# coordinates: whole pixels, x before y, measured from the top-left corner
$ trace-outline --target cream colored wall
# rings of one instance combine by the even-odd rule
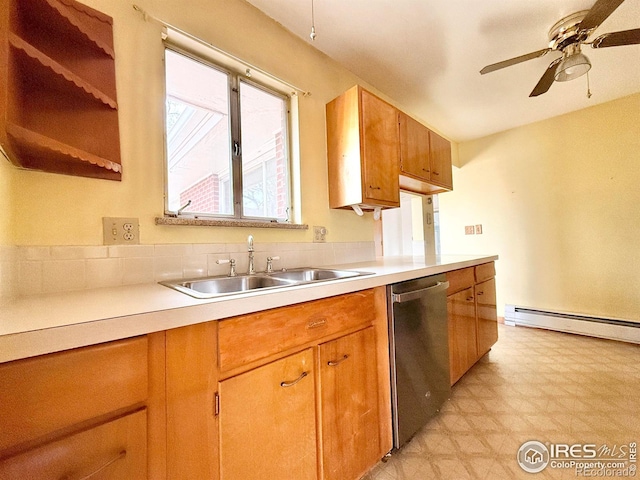
[[[624,318],[640,321],[640,94],[628,97],[555,118],[461,144],[459,150],[461,168],[454,168],[454,192],[440,195],[441,238],[445,253],[496,253],[501,256],[497,264],[498,307],[501,316],[505,303],[540,308]],[[484,235],[464,236],[464,225],[483,224]]]
[[[154,218],[163,214],[163,49],[160,37],[161,27],[155,23],[145,21],[128,0],[81,0],[86,4],[113,17],[123,174],[122,183],[18,170],[1,158],[0,211],[13,213],[15,221],[0,215],[0,244],[37,245],[93,245],[102,243],[102,216],[139,217],[142,241],[146,244],[169,243],[241,242],[251,232],[258,242],[312,242],[312,231],[199,227],[155,226]],[[329,242],[369,241],[373,239],[372,216],[358,217],[353,212],[329,210],[328,199],[324,110],[326,103],[356,83],[365,83],[287,31],[242,0],[136,0],[137,4],[148,12],[312,93],[311,97],[299,99],[302,221],[309,224],[327,226]],[[9,175],[14,181],[8,186]]]
[[[13,191],[12,187],[14,170],[12,166],[6,161],[1,152],[0,153],[0,240],[0,245],[13,245],[13,210],[11,202]]]

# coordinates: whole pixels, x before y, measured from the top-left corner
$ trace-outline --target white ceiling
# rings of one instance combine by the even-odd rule
[[[390,97],[406,111],[454,141],[464,141],[619,98],[640,91],[640,45],[593,49],[587,46],[583,50],[593,65],[589,75],[592,97],[587,99],[586,76],[564,83],[555,82],[546,94],[531,99],[529,95],[549,64],[561,54],[552,52],[540,58],[481,76],[478,71],[486,65],[545,48],[548,44],[548,32],[551,26],[566,15],[591,8],[594,0],[314,0],[316,37],[313,46],[331,57]],[[311,0],[246,0],[310,44]],[[593,33],[590,40],[603,33],[640,27],[640,0],[627,0]]]

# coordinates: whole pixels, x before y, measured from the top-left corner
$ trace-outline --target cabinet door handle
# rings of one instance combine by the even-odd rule
[[[430,170],[428,169],[422,168],[423,171],[427,173],[430,173]]]
[[[479,291],[481,292],[478,292],[475,294],[479,296],[482,295],[485,293],[483,291]]]
[[[433,171],[432,173],[435,175],[439,175],[439,172]]]
[[[377,186],[375,187],[371,185],[368,187],[372,190],[381,190],[381,187]]]
[[[95,476],[117,461],[126,458],[126,450],[122,450],[117,456],[108,461],[102,465],[97,469],[91,473],[78,479],[79,480],[88,480]],[[59,480],[70,480],[70,476],[66,475]]]
[[[470,301],[474,300],[474,297],[472,296],[470,296],[465,300]]]
[[[328,361],[327,365],[332,367],[337,366],[344,361],[349,358],[349,355],[347,354],[346,353],[343,357],[337,360],[333,361]]]
[[[325,325],[327,321],[326,318],[319,318],[321,319],[312,320],[308,322],[307,327],[309,329],[321,327]]]
[[[283,381],[280,384],[281,387],[290,387],[295,385],[308,375],[308,373],[309,372],[303,371],[300,376],[296,379],[290,382]]]

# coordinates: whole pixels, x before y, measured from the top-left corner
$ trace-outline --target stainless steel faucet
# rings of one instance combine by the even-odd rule
[[[249,259],[248,274],[250,275],[255,274],[254,259],[254,255],[253,236],[249,234],[248,239],[248,255]]]

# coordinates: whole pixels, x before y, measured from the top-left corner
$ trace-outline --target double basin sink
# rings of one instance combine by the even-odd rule
[[[282,288],[298,285],[368,275],[373,273],[345,270],[314,268],[299,268],[269,273],[258,273],[251,275],[224,276],[208,277],[189,280],[160,282],[161,284],[194,297],[203,299],[236,294],[259,290]]]

